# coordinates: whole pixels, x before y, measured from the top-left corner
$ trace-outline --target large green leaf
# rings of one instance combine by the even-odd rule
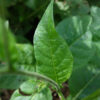
[[[22,84],[20,90],[16,90],[12,96],[10,100],[52,100],[52,97],[50,89],[48,88],[44,85],[43,86],[43,82],[42,84],[37,82],[37,83],[33,81],[29,80],[31,81],[28,81]]]
[[[70,51],[69,50],[69,49],[66,43],[57,33],[55,29],[53,17],[53,0],[52,0],[46,11],[43,16],[35,32],[34,41],[34,47],[35,55],[37,63],[37,67],[36,67],[38,72],[49,77],[55,81],[59,84],[60,84],[65,81],[70,77],[72,71],[73,59]]]
[[[100,66],[99,61],[99,52],[100,54],[99,47],[99,43],[97,44],[96,42],[96,44],[92,42],[92,33],[90,31],[90,27],[92,19],[88,16],[84,16],[80,17],[79,16],[75,16],[73,17],[67,18],[60,23],[57,27],[57,30],[62,37],[67,41],[69,45],[71,50],[74,57],[74,68],[73,73],[69,81],[69,86],[72,97],[73,97],[72,100],[80,100],[85,97],[89,95],[94,92],[100,88],[100,75],[99,70],[98,70]],[[82,66],[84,67],[81,67]]]
[[[89,63],[86,66],[78,68],[79,69],[74,69],[72,76],[69,82],[69,86],[71,94],[73,98],[72,100],[80,100],[84,98],[84,100],[86,99],[87,100],[96,100],[100,99],[95,96],[99,95],[99,93],[98,89],[100,89],[100,84],[99,86],[100,82],[100,33],[99,35],[100,31],[100,21],[99,16],[100,18],[99,13],[100,15],[99,11],[100,9],[96,7],[92,7],[91,12],[93,18],[92,27],[91,29],[93,34],[93,43],[94,41],[93,45],[95,49],[95,52],[92,59],[90,61],[88,60]],[[66,25],[67,26],[69,26],[67,22]],[[87,55],[89,56],[92,54]],[[70,24],[71,26],[73,25],[71,24]],[[63,25],[62,27],[64,27]],[[59,30],[60,32],[60,29]]]
[[[71,93],[72,97],[73,95],[73,100],[77,100],[78,98],[80,99],[85,98],[87,99],[88,97],[91,98],[91,95],[96,91],[99,89],[100,89],[100,42],[94,42],[93,45],[95,49],[95,52],[92,58],[88,63],[86,66],[78,68],[79,69],[74,69],[72,76],[69,81],[69,85]],[[88,99],[91,100],[97,100],[96,97],[96,96],[92,98],[94,99]]]
[[[94,49],[93,51],[92,42],[92,35],[90,31],[89,30],[90,25],[92,20],[90,16],[84,15],[86,16],[75,16],[67,18],[62,21],[58,24],[56,28],[58,33],[67,41],[65,42],[68,42],[70,49],[72,52],[74,59],[74,65],[75,67],[73,68],[81,67],[87,64],[87,63],[91,58],[93,55]]]
[[[86,98],[84,99],[90,98],[94,98],[93,99],[94,100],[98,100],[96,98],[96,93],[94,92],[98,90],[99,88],[100,90],[100,42],[94,42],[93,45],[94,43],[93,47],[94,45],[95,51],[94,56],[92,58],[88,63],[87,65],[82,68],[74,69],[72,76],[69,81],[69,85],[71,93],[73,97],[73,100],[77,100],[79,98]],[[94,95],[91,94],[95,94],[95,98],[94,96]],[[99,94],[98,92],[97,94]],[[92,99],[89,99],[90,100]]]

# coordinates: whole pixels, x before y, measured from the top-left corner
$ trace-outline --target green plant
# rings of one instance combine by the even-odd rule
[[[40,79],[42,79],[55,86],[59,94],[61,94],[60,88],[62,85],[62,83],[68,79],[69,79],[70,75],[71,75],[73,59],[68,47],[66,43],[57,33],[54,26],[53,17],[53,0],[48,7],[39,24],[36,30],[34,38],[34,54],[32,55],[33,50],[31,49],[33,48],[27,45],[16,45],[15,41],[12,35],[9,30],[5,25],[5,24],[4,20],[0,19],[1,28],[0,37],[1,37],[0,42],[1,49],[0,53],[1,61],[4,62],[4,66],[6,67],[6,66],[8,67],[4,69],[8,70],[0,73],[3,75],[4,74],[12,74],[25,75],[34,76]],[[36,64],[34,64],[35,60],[36,58]],[[10,99],[13,100],[14,96]],[[34,56],[35,54],[35,58],[34,60]],[[62,95],[61,98],[63,99]],[[23,48],[27,47],[26,48],[26,49]],[[43,75],[40,75],[41,73]],[[65,55],[62,54],[64,53]],[[28,67],[29,69],[26,68]],[[41,81],[39,84],[40,85]],[[33,95],[32,98],[34,97]],[[37,71],[38,73],[36,73]],[[38,74],[39,72],[40,74]],[[37,89],[36,91],[38,91]],[[42,99],[41,97],[40,99]],[[7,40],[8,39],[10,40]],[[24,57],[25,56],[27,57]],[[43,76],[44,75],[46,76]],[[4,77],[3,78],[4,80]],[[40,92],[40,89],[39,90]],[[17,92],[18,94],[18,91]]]
[[[90,15],[88,15],[88,11],[85,12],[85,15],[80,16],[80,13],[75,16],[71,16],[73,15],[73,10],[77,5],[78,4],[82,5],[83,4],[83,0],[78,1],[68,0],[69,6],[70,6],[74,7],[71,9],[67,9],[71,12],[69,16],[63,20],[55,27],[54,23],[53,14],[53,5],[54,1],[52,0],[51,1],[51,2],[47,8],[42,18],[35,31],[35,33],[33,41],[34,45],[29,44],[18,44],[15,39],[14,35],[12,33],[9,28],[8,22],[2,17],[4,17],[3,15],[0,19],[0,88],[3,89],[16,89],[16,90],[13,94],[10,100],[52,100],[52,89],[56,90],[61,100],[65,100],[65,98],[62,93],[61,91],[62,85],[65,81],[69,80],[70,96],[66,99],[69,100],[99,100],[100,96],[100,60],[100,18],[99,20],[100,14],[99,16],[100,8],[98,7],[92,7],[90,11],[91,11]],[[36,2],[32,4],[36,5],[32,7],[29,2],[24,3],[31,8],[34,9],[36,8],[34,7],[40,3],[33,1]],[[74,6],[70,5],[70,2],[74,2]],[[17,0],[16,2],[13,4],[16,4]],[[73,60],[74,58],[74,62],[73,64]]]

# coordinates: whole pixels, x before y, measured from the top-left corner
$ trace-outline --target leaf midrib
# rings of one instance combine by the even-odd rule
[[[75,39],[69,46],[70,47],[76,42],[80,39],[81,39],[81,37],[87,33],[92,22],[92,19],[87,26],[87,28],[86,32],[85,32]]]
[[[57,75],[57,71],[56,71],[57,70],[55,66],[55,63],[54,64],[53,51],[52,51],[51,45],[50,46],[51,49],[50,50],[51,51],[51,62],[52,62],[52,65],[54,69],[55,77],[56,77],[56,81],[58,83],[58,75]],[[50,43],[51,44],[51,43]]]
[[[86,34],[85,32],[84,34],[82,34],[73,41],[72,42],[69,46],[70,47],[76,42],[81,39],[82,36]]]

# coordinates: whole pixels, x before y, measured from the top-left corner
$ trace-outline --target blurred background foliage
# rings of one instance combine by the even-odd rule
[[[22,43],[32,43],[33,39],[33,35],[38,23],[40,20],[46,8],[50,1],[51,0],[0,0],[0,16],[1,16],[3,12],[5,16],[9,23],[9,25],[11,29],[16,36],[16,38],[17,42]],[[91,6],[100,6],[100,1],[98,0],[55,0],[54,13],[55,19],[55,23],[57,24],[63,19],[70,16],[74,15],[78,15],[89,14]],[[2,5],[4,9],[5,8],[6,9],[2,10]]]
[[[4,17],[7,21],[7,25],[9,26],[17,41],[17,43],[29,43],[33,44],[33,36],[36,28],[46,8],[51,0],[0,0],[0,17]],[[55,0],[54,6],[54,10],[55,26],[57,26],[59,22],[66,18],[70,18],[73,16],[80,16],[80,19],[83,15],[85,16],[89,15],[92,16],[93,20],[93,24],[91,26],[91,30],[93,34],[93,42],[97,42],[95,44],[98,50],[93,58],[87,63],[92,66],[97,65],[96,74],[99,68],[100,50],[100,46],[98,46],[100,43],[100,21],[100,8],[97,7],[100,7],[100,0]],[[19,53],[19,57],[18,64],[22,64],[23,65],[25,63],[30,64],[34,64],[35,66],[34,62],[31,61],[36,58],[32,58],[28,59],[28,56],[33,55],[33,50],[33,49],[30,45],[26,45],[32,50],[32,52],[30,52],[26,49],[28,48],[21,47],[21,45],[17,45],[19,48],[20,46]],[[90,79],[87,77],[89,74],[86,69],[82,68],[81,70],[80,68],[80,73],[84,75],[82,76],[81,74],[80,79],[84,76],[88,79]],[[76,78],[74,78],[78,75],[79,77],[79,69],[75,72],[76,76],[72,79],[76,79],[73,81],[79,81],[80,84],[80,82],[81,81]],[[99,81],[98,81],[95,86],[94,82],[93,85],[88,89],[91,93],[91,89],[90,89],[92,86],[99,87]],[[83,99],[85,100],[89,100],[88,99],[86,99],[91,97],[91,95]],[[68,33],[70,34],[71,31],[70,31],[73,27],[71,25],[71,29],[70,29]],[[27,54],[26,57],[23,58],[23,57],[26,53]],[[13,82],[15,78],[11,77]],[[92,75],[90,74],[91,77],[95,75],[94,74]],[[100,80],[100,77],[96,77],[99,79],[97,80]],[[11,84],[15,86],[16,83]],[[87,74],[81,72],[85,72],[86,71]],[[4,76],[4,80],[6,77],[8,76]],[[18,76],[17,78],[18,80],[20,76]],[[23,77],[23,80],[27,79]],[[96,93],[93,93],[93,97],[94,95]],[[98,91],[96,92],[100,94],[99,92]],[[83,21],[84,23],[87,21]],[[22,51],[22,55],[20,55],[21,53]],[[21,62],[22,60],[22,58],[23,60],[23,62]],[[29,70],[33,70],[35,69],[31,69]],[[2,86],[0,85],[0,87],[4,87]],[[60,28],[57,29],[60,30]],[[63,31],[66,32],[66,31],[67,30]],[[24,48],[24,50],[21,49]],[[0,64],[2,64],[1,61]],[[70,20],[70,22],[69,25],[71,22]],[[82,34],[81,31],[80,33]],[[86,59],[87,61],[87,56]],[[71,82],[74,83],[76,82]],[[67,26],[69,26],[68,24]],[[61,33],[63,33],[62,31]],[[25,65],[24,67],[26,67]],[[83,71],[84,69],[85,71]],[[0,82],[2,82],[1,80]],[[8,84],[7,82],[6,84]],[[17,85],[16,87],[18,87]],[[87,92],[86,90],[85,92]],[[98,98],[97,100],[99,100]],[[87,55],[87,52],[86,53]],[[80,63],[80,60],[79,61]],[[28,67],[27,68],[28,70]],[[9,87],[10,89],[10,86]]]

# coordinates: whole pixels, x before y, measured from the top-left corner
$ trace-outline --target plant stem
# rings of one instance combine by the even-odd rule
[[[65,98],[62,93],[60,89],[58,92],[58,94],[60,98],[60,100],[65,100]]]
[[[10,74],[19,75],[23,75],[37,78],[37,79],[45,81],[49,83],[54,86],[55,86],[56,89],[60,98],[60,100],[65,100],[65,99],[61,91],[59,86],[56,82],[49,78],[45,76],[35,72],[21,71],[13,71],[15,72],[9,71],[5,71],[7,72],[0,72],[0,74]]]
[[[45,81],[49,83],[54,86],[56,86],[54,87],[58,90],[56,91],[60,90],[59,86],[56,82],[49,78],[45,76],[35,72],[21,71],[7,71],[5,72],[0,72],[0,74],[4,74],[2,75],[6,74],[10,74],[19,75],[23,75],[37,78],[37,79]]]

